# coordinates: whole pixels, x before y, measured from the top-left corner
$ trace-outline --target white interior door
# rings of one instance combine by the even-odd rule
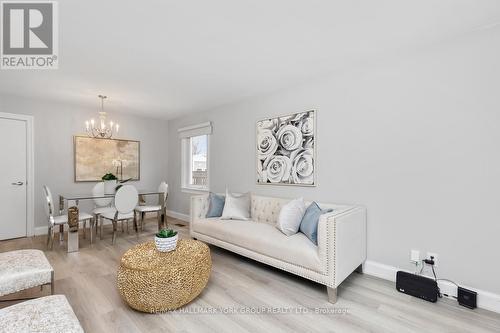
[[[27,186],[26,182],[27,178],[27,122],[22,120],[9,119],[0,117],[0,225],[0,240],[23,237],[27,236]]]

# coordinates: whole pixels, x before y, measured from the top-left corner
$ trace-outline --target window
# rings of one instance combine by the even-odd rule
[[[211,124],[209,123],[202,124],[179,129],[179,135],[181,139],[181,154],[182,168],[181,172],[182,182],[182,188],[186,190],[190,190],[207,191],[209,188],[209,165],[208,161],[209,151],[209,136],[211,133]]]
[[[191,175],[190,175],[188,180],[190,186],[197,186],[206,187],[208,175],[207,170],[207,161],[208,135],[200,135],[202,136],[191,137],[190,140],[190,171]]]

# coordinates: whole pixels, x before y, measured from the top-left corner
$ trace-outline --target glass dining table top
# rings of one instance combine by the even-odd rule
[[[77,193],[75,194],[61,194],[60,197],[65,200],[88,200],[100,198],[114,198],[116,193],[110,194],[98,195],[94,195],[90,193]],[[138,190],[138,194],[141,195],[155,195],[163,194],[163,192],[160,192],[156,190]]]

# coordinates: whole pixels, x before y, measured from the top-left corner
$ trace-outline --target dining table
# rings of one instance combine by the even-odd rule
[[[68,206],[67,212],[68,216],[69,231],[68,232],[68,244],[67,248],[68,252],[75,252],[79,251],[78,230],[79,220],[78,215],[79,211],[78,206],[80,201],[109,198],[114,199],[116,193],[99,195],[94,195],[90,193],[81,193],[77,194],[59,194],[59,214],[62,215],[66,206]],[[166,220],[165,193],[157,190],[138,190],[139,198],[139,204],[145,202],[144,197],[156,195],[158,196],[158,203],[161,207],[161,212],[158,216],[158,231],[167,226],[166,225]],[[92,244],[93,232],[93,223],[91,223],[90,230],[90,240]],[[134,217],[134,230],[138,233],[137,219]],[[64,225],[60,225],[60,231],[63,232]],[[71,221],[75,221],[75,223],[71,223]],[[62,238],[60,241],[63,242]]]

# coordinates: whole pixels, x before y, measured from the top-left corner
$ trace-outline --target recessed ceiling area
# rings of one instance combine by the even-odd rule
[[[497,0],[439,0],[407,1],[395,0],[291,1],[287,0],[245,1],[218,0],[204,1],[108,1],[87,0],[59,2],[59,70],[0,70],[0,93],[40,98],[75,103],[94,109],[98,106],[97,94],[102,93],[109,96],[108,110],[168,119],[190,112],[205,110],[253,96],[264,94],[360,64],[408,53],[480,28],[493,25],[500,21],[500,6]]]

